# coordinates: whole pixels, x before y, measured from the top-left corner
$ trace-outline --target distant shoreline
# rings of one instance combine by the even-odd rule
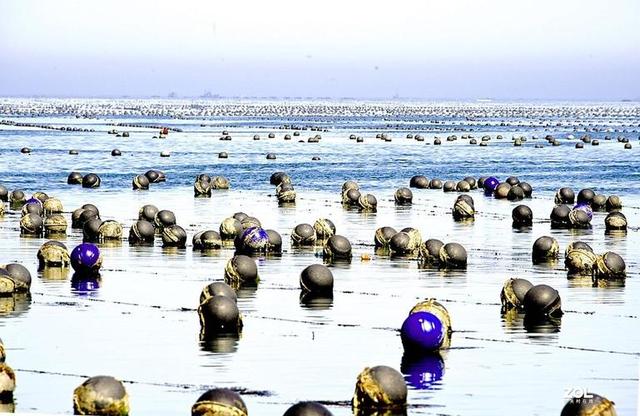
[[[116,101],[141,100],[153,100],[171,102],[193,101],[200,102],[252,102],[353,102],[394,103],[454,103],[477,104],[555,104],[563,103],[584,104],[640,104],[640,98],[634,99],[554,99],[536,98],[526,99],[522,98],[506,99],[476,98],[427,98],[405,97],[381,97],[369,98],[347,97],[256,97],[234,96],[215,96],[211,97],[195,96],[178,96],[174,97],[160,96],[67,96],[45,95],[39,96],[17,95],[0,95],[0,100],[112,100]]]

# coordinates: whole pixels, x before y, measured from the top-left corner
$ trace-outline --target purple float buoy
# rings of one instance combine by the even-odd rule
[[[93,275],[97,275],[102,263],[102,258],[100,254],[100,251],[96,245],[89,243],[82,243],[73,249],[70,255],[71,264],[76,273],[81,276]]]
[[[589,218],[589,220],[592,220],[593,215],[593,211],[591,206],[587,203],[585,202],[580,202],[573,207],[574,210],[580,210],[585,212]]]
[[[484,186],[485,193],[489,195],[493,193],[500,183],[498,179],[494,177],[490,177],[486,179],[485,180],[483,184]]]
[[[268,246],[269,241],[269,237],[266,231],[260,227],[256,226],[254,227],[250,227],[245,230],[240,237],[238,241],[238,245],[236,248],[241,251],[252,252],[257,252],[266,251]]]
[[[436,351],[441,348],[445,337],[445,328],[441,320],[435,315],[429,312],[419,311],[411,314],[406,318],[401,328],[401,338],[405,351],[413,353],[423,353]]]

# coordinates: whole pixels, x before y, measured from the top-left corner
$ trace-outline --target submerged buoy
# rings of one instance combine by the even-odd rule
[[[124,416],[129,414],[129,398],[125,388],[122,382],[110,376],[96,376],[88,379],[73,391],[73,402],[74,414],[85,415],[122,415]]]
[[[248,416],[248,411],[244,402],[239,394],[229,389],[213,389],[203,393],[192,407],[191,412],[191,416]]]
[[[227,296],[217,295],[204,299],[198,308],[198,313],[200,320],[202,332],[208,336],[224,333],[238,333],[243,327],[242,318],[235,300]]]
[[[439,263],[440,267],[444,268],[453,269],[465,269],[467,266],[467,253],[465,248],[461,244],[457,243],[447,243],[440,248],[439,255]]]
[[[563,408],[560,416],[616,416],[617,414],[614,405],[615,403],[597,394],[589,392],[589,396],[584,395],[583,397],[573,398],[568,401]]]
[[[551,287],[543,284],[534,286],[526,292],[523,302],[525,312],[528,316],[539,317],[549,316],[554,317],[560,317],[563,313],[561,309],[561,301],[558,291]]]
[[[70,255],[67,248],[64,243],[53,240],[44,243],[39,249],[37,255],[39,266],[39,271],[46,267],[64,267],[70,265]]]
[[[73,249],[70,255],[71,264],[77,275],[90,277],[98,275],[102,264],[102,257],[100,251],[96,245],[89,243],[82,243]]]
[[[350,261],[352,257],[352,248],[351,244],[347,238],[343,236],[339,235],[332,235],[326,242],[323,248],[323,254],[324,258],[331,260],[335,260]]]
[[[500,295],[503,312],[504,311],[514,308],[520,310],[524,310],[524,298],[529,289],[533,287],[532,283],[525,279],[517,278],[509,278],[504,284]]]
[[[376,366],[371,368],[367,367],[358,375],[354,395],[352,401],[352,405],[354,409],[367,412],[369,415],[374,410],[400,410],[406,408],[407,394],[407,388],[402,374],[390,367],[386,366]]]
[[[234,288],[237,288],[244,285],[255,285],[259,282],[258,269],[256,263],[253,259],[245,255],[236,255],[227,261],[225,268],[225,282]]]
[[[559,253],[559,246],[557,241],[555,238],[548,236],[542,236],[535,241],[533,245],[532,254],[532,258],[534,263],[538,263],[556,259]]]
[[[300,402],[295,404],[289,408],[287,410],[282,416],[333,416],[332,414],[326,407],[319,403],[306,401],[307,402]]]
[[[322,295],[331,294],[333,290],[334,280],[333,275],[328,267],[320,264],[314,264],[305,268],[300,275],[300,286],[302,290],[314,294],[320,294]]]
[[[374,236],[374,243],[376,248],[389,248],[390,241],[397,232],[394,228],[386,226],[377,229]]]

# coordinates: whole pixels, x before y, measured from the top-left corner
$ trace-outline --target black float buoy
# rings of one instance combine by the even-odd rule
[[[443,185],[442,181],[439,179],[435,178],[430,181],[429,186],[430,189],[442,189]]]
[[[191,412],[191,416],[210,416],[219,415],[248,416],[248,411],[244,402],[239,394],[229,389],[213,389],[203,393],[192,407]]]
[[[369,415],[376,410],[400,410],[406,408],[407,392],[407,388],[402,374],[390,367],[386,366],[374,366],[376,367],[366,368],[358,375],[354,395],[352,401],[353,408],[358,412],[364,412]]]
[[[172,211],[166,210],[161,210],[156,213],[154,220],[154,224],[157,229],[161,232],[164,227],[168,227],[176,224],[176,219],[175,215]]]
[[[394,228],[386,226],[377,229],[375,233],[374,239],[374,243],[376,248],[389,248],[389,244],[391,239],[397,232]]]
[[[563,408],[560,416],[616,416],[617,414],[614,405],[615,403],[602,396],[589,392],[589,396],[573,398],[568,401]]]
[[[456,184],[456,191],[461,192],[468,192],[471,190],[471,186],[468,181],[464,180],[460,181]]]
[[[446,192],[454,192],[456,189],[456,184],[454,181],[448,180],[444,182],[444,183],[442,186],[443,191]]]
[[[586,204],[591,205],[592,201],[595,196],[595,192],[593,190],[586,188],[588,189],[584,189],[580,190],[577,196],[577,203],[579,204],[583,203]]]
[[[575,196],[574,192],[571,188],[565,187],[559,188],[555,195],[555,203],[558,204],[573,204],[575,200]]]
[[[132,179],[132,189],[135,190],[147,190],[149,189],[149,185],[150,183],[146,175],[138,175]]]
[[[519,201],[525,198],[525,194],[523,189],[518,185],[513,185],[509,190],[507,194],[507,199],[510,201]]]
[[[236,302],[232,299],[226,296],[213,296],[204,300],[198,307],[198,313],[203,333],[209,336],[224,333],[238,333],[242,328],[242,319]]]
[[[199,250],[209,250],[220,249],[222,246],[222,239],[220,235],[217,231],[211,230],[208,230],[195,234],[192,241],[194,249]]]
[[[282,252],[282,238],[280,234],[276,231],[271,229],[264,230],[267,234],[268,238],[267,252],[277,254]]]
[[[439,263],[440,267],[444,268],[453,269],[465,269],[467,266],[467,253],[465,248],[461,244],[457,243],[448,243],[443,245],[440,249],[439,254]]]
[[[622,209],[622,202],[619,196],[615,195],[611,195],[607,198],[606,205],[605,203],[607,212],[617,211]]]
[[[212,191],[211,178],[207,175],[199,175],[194,182],[193,188],[195,197],[210,197]]]
[[[333,416],[331,412],[325,407],[321,403],[313,402],[306,401],[297,403],[290,407],[282,416]]]
[[[523,303],[525,312],[528,316],[537,317],[546,317],[544,316],[558,317],[562,315],[563,313],[561,309],[561,300],[558,292],[549,285],[535,285],[526,292]]]
[[[336,233],[336,228],[333,222],[326,218],[320,218],[314,222],[313,227],[318,238],[323,239],[329,238]]]
[[[534,243],[532,250],[532,258],[534,263],[544,262],[552,260],[557,259],[559,252],[559,246],[557,240],[552,237],[548,236],[539,237]]]
[[[155,217],[159,210],[158,209],[155,205],[148,204],[141,207],[138,214],[138,219],[147,221],[153,224],[155,220]]]
[[[404,256],[409,255],[415,252],[418,247],[415,247],[411,244],[412,242],[410,235],[407,233],[402,231],[397,233],[390,239],[389,244],[389,248],[391,252],[395,255],[400,256]]]
[[[323,255],[326,259],[335,260],[351,260],[352,256],[352,249],[351,244],[347,238],[343,236],[339,235],[332,235],[326,242],[323,248]]]
[[[171,225],[165,226],[162,227],[162,237],[163,247],[172,247],[184,249],[186,246],[187,235],[186,232],[181,226],[174,224]]]
[[[493,193],[493,194],[496,199],[507,199],[510,190],[512,186],[505,182],[498,184]]]
[[[276,186],[280,185],[282,183],[291,183],[291,178],[284,172],[274,172],[270,177],[270,184]]]
[[[429,181],[425,176],[418,175],[414,176],[410,179],[410,181],[409,186],[412,188],[425,189],[429,187]]]
[[[509,278],[504,284],[500,295],[503,312],[514,308],[520,310],[524,310],[524,298],[529,289],[533,287],[532,283],[525,279],[517,278]]]
[[[225,282],[235,289],[243,285],[257,284],[259,279],[257,266],[254,260],[245,255],[236,255],[228,261],[225,267]]]
[[[300,275],[300,286],[302,290],[314,294],[319,294],[324,295],[331,294],[333,290],[334,280],[333,275],[328,267],[318,264],[314,264],[305,268]]]
[[[37,270],[41,270],[47,267],[67,267],[70,263],[70,255],[68,249],[62,242],[52,240],[44,243],[39,249],[37,255],[39,265]]]
[[[593,274],[595,264],[597,260],[597,256],[593,252],[591,248],[587,243],[577,242],[572,247],[568,247],[565,254],[565,267],[567,270],[569,276],[579,276],[577,275],[590,276]]]
[[[563,204],[561,205],[556,205],[552,210],[550,215],[551,227],[553,229],[563,229],[571,227],[571,222],[569,216],[571,209],[569,206]]]
[[[146,220],[142,219],[135,222],[131,227],[129,232],[129,236],[128,240],[130,244],[153,244],[155,236],[155,229],[152,223]]]
[[[230,217],[223,220],[219,228],[220,235],[223,240],[233,240],[242,233],[243,230],[241,222],[237,219],[233,217]]]
[[[420,252],[420,258],[424,263],[434,265],[438,265],[440,260],[440,251],[444,245],[444,243],[437,239],[428,239],[421,245]]]
[[[144,175],[146,176],[150,183],[157,183],[164,182],[166,181],[166,177],[164,173],[160,171],[156,170],[148,170]]]
[[[370,194],[362,194],[358,199],[357,205],[361,211],[374,212],[377,210],[377,200],[374,195]]]
[[[311,246],[315,245],[317,238],[314,227],[310,225],[305,223],[306,224],[299,224],[292,230],[291,234],[292,246]]]
[[[452,212],[453,217],[455,221],[459,221],[470,220],[474,219],[475,214],[475,210],[473,198],[468,195],[460,195],[456,200],[453,207]]]
[[[71,172],[68,176],[67,180],[67,184],[74,185],[81,185],[83,181],[83,175],[79,172]]]
[[[396,206],[397,205],[411,205],[412,203],[413,195],[410,189],[405,187],[400,187],[402,188],[398,188],[394,194],[394,198]]]
[[[531,209],[526,205],[517,205],[512,211],[512,228],[527,227],[532,226],[533,218],[533,214]]]
[[[626,276],[626,265],[622,257],[616,253],[612,252],[607,252],[597,258],[595,266],[595,276],[599,279],[624,279]]]
[[[605,195],[601,194],[596,194],[593,198],[591,202],[591,207],[593,211],[604,211],[606,206],[607,197]]]
[[[607,232],[614,231],[627,231],[627,221],[626,217],[622,212],[618,211],[613,211],[608,214],[605,219],[605,228]]]
[[[230,286],[223,282],[213,282],[204,287],[201,292],[200,299],[200,303],[204,302],[207,299],[216,296],[225,296],[231,299],[235,302],[237,302],[237,295],[234,289],[230,287]]]
[[[73,402],[74,414],[85,415],[129,415],[129,398],[122,382],[110,376],[96,376],[88,379],[73,391]]]
[[[122,225],[117,221],[111,220],[107,220],[102,222],[98,231],[98,236],[100,241],[113,240],[120,240],[122,237]]]
[[[83,227],[83,242],[98,242],[100,238],[100,228],[103,222],[101,219],[97,217],[84,222]]]

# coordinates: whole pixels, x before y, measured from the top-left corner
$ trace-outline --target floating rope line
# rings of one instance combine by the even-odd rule
[[[352,406],[351,400],[310,400],[326,406],[333,407],[340,407],[351,408]],[[440,408],[444,408],[446,405],[430,404],[408,403],[404,406],[408,409],[417,409]],[[295,403],[284,402],[266,401],[262,404],[283,405],[291,405]],[[438,413],[439,416],[448,416],[449,414],[442,413]]]
[[[40,292],[30,292],[34,295],[56,297],[67,299],[72,299],[76,302],[41,302],[35,301],[35,303],[69,306],[75,306],[79,304],[79,301],[85,301],[138,307],[156,309],[171,312],[192,312],[198,309],[194,307],[168,307],[160,305],[148,305],[132,302],[121,301],[88,297],[82,298],[72,295],[51,294]],[[501,306],[500,302],[487,302],[460,300],[444,298],[438,298],[438,301],[449,303],[457,303],[484,306]],[[353,294],[368,296],[381,296],[381,293],[344,290],[346,291],[334,291],[334,293]],[[587,315],[597,315],[596,311],[563,310],[564,313]],[[281,286],[272,286],[270,287],[264,287],[261,289],[300,291],[298,288]],[[638,319],[638,315],[628,315],[615,314],[606,316],[620,318],[633,319]],[[397,298],[402,296],[398,294],[385,294],[385,296]],[[417,296],[413,298],[421,301],[424,297]],[[600,316],[605,316],[601,313]],[[285,320],[285,318],[280,319]]]
[[[398,332],[398,328],[386,327],[366,327],[360,324],[348,323],[340,323],[277,317],[258,315],[247,311],[244,315],[251,318],[310,325],[321,326],[333,326],[343,328],[360,328],[383,331]],[[630,352],[581,347],[565,346],[562,345],[534,344],[546,347],[575,350],[591,352],[596,352],[636,356],[640,357],[640,352]],[[524,345],[534,345],[532,344],[524,343],[509,339],[484,338],[465,335],[459,336],[464,339],[479,341],[491,342],[512,343]],[[108,301],[109,300],[87,298],[86,300],[95,301],[110,304],[110,303],[121,304],[128,306],[149,307],[149,308],[162,309],[159,305],[144,305],[126,302]],[[163,309],[164,311],[187,312],[195,312],[196,308],[189,308],[183,307],[175,309]],[[476,331],[463,330],[453,331],[459,333],[472,333]],[[585,313],[576,311],[575,313]],[[448,301],[442,298],[442,301]],[[570,313],[570,311],[564,311]]]
[[[198,384],[163,382],[153,382],[134,380],[129,380],[121,379],[122,383],[163,387],[179,388],[178,389],[203,391],[215,388],[220,386]],[[73,373],[61,372],[42,370],[26,369],[14,368],[14,371],[37,374],[61,376],[65,377],[88,378],[92,376]],[[266,390],[255,390],[242,387],[224,387],[243,395],[267,397],[275,394],[273,392]]]
[[[625,355],[640,357],[640,352],[633,352],[610,350],[596,349],[594,348],[578,347],[562,345],[534,344],[518,342],[515,340],[504,339],[488,338],[476,337],[463,335],[461,338],[471,340],[491,342],[511,343],[515,344],[531,346],[539,346],[552,347],[562,349],[574,350],[590,352],[595,352],[612,354]]]
[[[120,379],[123,383],[135,385],[140,385],[171,388],[193,391],[204,391],[221,387],[215,385],[163,382],[154,382]],[[245,396],[268,397],[277,396],[277,393],[267,390],[256,390],[243,387],[231,386],[233,387],[223,387]],[[26,369],[14,368],[14,371],[18,372],[47,375],[50,375],[83,379],[89,378],[91,376],[71,373],[41,370]],[[338,401],[332,400],[314,400],[317,402],[326,406],[339,407],[351,407],[351,400],[342,400]],[[444,407],[444,405],[424,404],[409,403],[405,406],[410,409],[431,408],[435,408]],[[289,402],[279,402],[267,401],[262,404],[287,405],[294,404]]]

